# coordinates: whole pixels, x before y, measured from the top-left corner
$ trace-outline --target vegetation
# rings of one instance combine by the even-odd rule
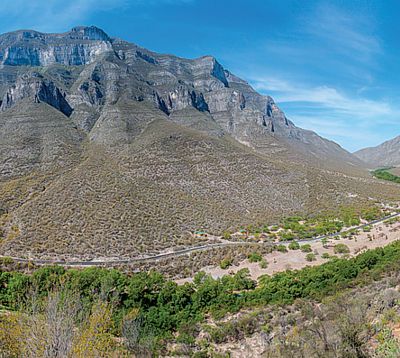
[[[62,292],[61,297],[79,297],[79,314],[74,323],[90,337],[96,324],[78,325],[79,318],[92,316],[96,321],[96,307],[102,307],[103,312],[109,309],[113,324],[101,331],[100,341],[107,341],[108,334],[120,336],[129,332],[134,336],[129,346],[150,349],[162,349],[159,343],[174,339],[173,335],[181,340],[189,339],[192,334],[190,330],[208,314],[215,318],[221,317],[247,307],[253,308],[270,304],[288,304],[299,298],[319,299],[350,285],[363,284],[391,270],[400,268],[400,242],[396,242],[386,247],[368,251],[350,259],[333,259],[320,266],[294,271],[286,271],[270,276],[266,275],[261,277],[258,284],[250,279],[248,270],[244,269],[233,275],[214,279],[202,272],[196,275],[193,283],[187,283],[180,286],[156,272],[142,273],[127,275],[115,270],[92,268],[81,270],[67,270],[61,267],[47,267],[38,269],[30,275],[17,272],[0,272],[0,305],[24,317],[36,317],[34,312],[39,312],[39,316],[46,312],[46,304],[55,292]],[[9,333],[13,326],[3,322],[0,331]],[[80,348],[86,343],[79,343]]]
[[[350,250],[348,246],[344,244],[336,244],[334,248],[334,253],[337,254],[346,254],[350,253]]]
[[[311,217],[305,217],[295,216],[286,218],[282,221],[281,225],[269,228],[268,233],[271,238],[278,237],[284,241],[302,240],[320,236],[332,234],[341,232],[344,228],[350,228],[361,224],[361,219],[368,221],[372,221],[384,217],[388,213],[377,206],[368,206],[357,208],[350,206],[342,206],[338,211],[330,212]],[[322,241],[324,245],[327,243],[328,239],[323,237]]]
[[[304,252],[308,253],[312,252],[312,249],[310,244],[304,244],[303,246],[302,244],[300,248],[302,252]]]
[[[389,170],[392,168],[380,168],[382,169],[378,169],[372,172],[373,176],[374,176],[379,179],[390,181],[397,183],[400,183],[400,176],[398,176],[389,172]]]
[[[370,225],[366,226],[363,228],[364,233],[365,232],[370,232],[372,228],[372,226]]]
[[[220,268],[222,269],[226,269],[232,265],[232,260],[229,258],[224,258],[220,263]]]
[[[315,261],[316,261],[316,255],[313,253],[308,253],[306,256],[306,260],[310,262]]]
[[[288,252],[287,247],[285,245],[281,244],[276,246],[276,250],[280,252]]]
[[[253,263],[256,262],[260,262],[262,259],[262,255],[260,253],[256,252],[252,252],[252,253],[248,255],[248,258],[249,262]]]
[[[291,242],[288,246],[289,249],[292,250],[296,250],[300,249],[300,244],[297,242]]]

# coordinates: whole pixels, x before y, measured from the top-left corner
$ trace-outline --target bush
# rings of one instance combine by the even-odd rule
[[[306,256],[306,260],[310,262],[315,261],[316,261],[316,255],[313,253],[308,253]]]
[[[231,233],[227,231],[224,231],[223,236],[224,239],[226,240],[230,240],[231,238]]]
[[[310,244],[304,244],[306,245],[302,245],[300,249],[301,249],[301,251],[306,253],[311,252],[312,252],[312,249]]]
[[[288,246],[289,249],[292,250],[296,250],[300,249],[300,245],[299,243],[294,241],[295,242],[291,242]]]
[[[248,259],[250,263],[258,262],[262,260],[262,255],[256,252],[254,252],[248,255]]]
[[[58,267],[46,267],[38,269],[29,275],[18,272],[0,272],[0,305],[15,311],[21,310],[31,312],[35,308],[44,306],[46,300],[54,289],[63,285],[65,290],[59,298],[70,297],[73,293],[80,297],[79,306],[79,319],[89,317],[94,312],[93,319],[88,319],[78,346],[87,355],[97,341],[89,339],[94,331],[102,330],[98,336],[99,340],[110,343],[110,333],[122,329],[125,338],[133,349],[138,345],[161,350],[167,339],[180,331],[182,335],[181,340],[191,345],[191,336],[196,335],[191,328],[204,321],[210,314],[214,317],[237,313],[240,309],[252,307],[263,307],[270,304],[291,304],[297,299],[320,299],[337,291],[357,285],[363,285],[381,277],[399,271],[400,253],[400,240],[381,248],[368,251],[348,260],[331,256],[329,260],[320,266],[311,266],[298,270],[288,270],[271,275],[264,275],[259,278],[258,285],[250,277],[248,270],[241,270],[234,275],[226,275],[221,278],[215,279],[203,272],[196,273],[192,283],[180,285],[155,271],[125,274],[117,270],[96,268],[76,269],[65,269]],[[216,341],[223,340],[230,334],[242,333],[253,334],[253,321],[246,317],[234,324],[223,326],[224,330],[211,332]],[[0,357],[3,346],[2,340],[5,330],[1,324],[4,317],[0,315]],[[315,254],[307,253],[307,261],[315,261]],[[142,356],[163,356],[161,351]],[[35,291],[36,302],[33,307],[30,298]],[[52,322],[37,321],[43,327]],[[7,356],[24,356],[18,352]],[[97,302],[107,303],[107,307],[97,304]],[[103,322],[113,324],[113,326],[103,325]],[[12,324],[6,322],[7,327],[12,328]],[[12,340],[12,345],[20,341]]]
[[[285,245],[281,244],[277,246],[276,245],[276,250],[280,252],[288,252],[287,247]]]
[[[224,258],[220,263],[220,268],[222,269],[226,269],[232,265],[232,260],[229,258]]]
[[[330,257],[331,256],[327,253],[324,253],[320,256],[324,259],[329,259]]]
[[[334,253],[337,254],[346,254],[350,253],[350,250],[348,246],[344,244],[336,244],[334,248]]]
[[[268,263],[267,260],[263,259],[260,261],[260,268],[264,269],[268,267]]]

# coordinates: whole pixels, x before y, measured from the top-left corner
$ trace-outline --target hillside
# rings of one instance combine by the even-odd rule
[[[398,136],[381,144],[375,147],[365,148],[358,151],[353,154],[366,163],[367,163],[374,168],[389,166],[400,166],[400,136]]]
[[[192,244],[190,232],[201,229],[217,234],[249,224],[270,223],[286,215],[334,208],[342,204],[389,200],[399,194],[398,186],[388,183],[381,183],[371,178],[361,161],[335,143],[295,126],[278,107],[271,97],[259,94],[246,82],[222,67],[214,57],[206,56],[196,59],[185,59],[170,55],[158,54],[122,40],[112,38],[96,27],[77,27],[64,34],[45,34],[30,30],[22,30],[0,36],[0,208],[3,238],[0,242],[0,254],[16,256],[58,258],[132,257]]]
[[[400,243],[395,242],[385,247],[367,251],[353,258],[332,258],[319,266],[281,272],[270,276],[266,274],[257,281],[252,280],[247,269],[216,279],[200,271],[191,283],[179,285],[154,270],[127,275],[118,270],[96,269],[66,269],[62,267],[26,268],[26,272],[12,271],[13,267],[22,268],[9,259],[0,261],[3,269],[0,275],[0,355],[6,357],[82,357],[87,356],[110,357],[168,357],[172,356],[199,357],[329,357],[398,357],[400,349],[399,339],[400,297],[399,265]]]

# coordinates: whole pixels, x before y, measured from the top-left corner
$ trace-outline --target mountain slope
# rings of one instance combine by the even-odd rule
[[[360,203],[370,200],[371,192],[377,200],[394,198],[399,189],[391,184],[382,184],[371,178],[360,160],[334,143],[295,126],[276,105],[271,97],[258,94],[248,83],[226,70],[211,55],[192,60],[152,52],[119,39],[113,39],[96,27],[77,27],[64,34],[44,34],[29,30],[0,35],[0,195],[0,209],[3,238],[0,242],[0,253],[14,256],[84,258],[135,256],[192,244],[190,233],[200,228],[216,234],[245,225],[267,223],[293,213],[309,213],[356,201]]]
[[[358,151],[353,154],[356,156],[373,167],[396,166],[400,166],[400,136],[399,136],[387,141],[375,147],[365,148]]]

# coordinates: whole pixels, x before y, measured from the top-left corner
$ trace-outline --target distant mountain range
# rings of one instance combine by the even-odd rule
[[[359,150],[353,154],[359,158],[370,166],[374,168],[389,166],[400,166],[400,136],[398,136],[381,144],[375,147],[371,147]]]
[[[335,143],[294,125],[279,108],[271,97],[259,94],[246,82],[227,70],[212,56],[190,59],[155,53],[123,40],[109,37],[103,30],[93,27],[75,27],[63,34],[46,34],[30,30],[22,30],[0,35],[0,210],[3,214],[3,239],[0,243],[0,253],[38,257],[122,257],[157,252],[178,245],[189,245],[189,232],[199,229],[217,233],[230,228],[269,221],[294,212],[309,212],[357,199],[366,201],[371,195],[393,196],[393,186],[379,183],[370,177],[358,152],[356,157]]]

